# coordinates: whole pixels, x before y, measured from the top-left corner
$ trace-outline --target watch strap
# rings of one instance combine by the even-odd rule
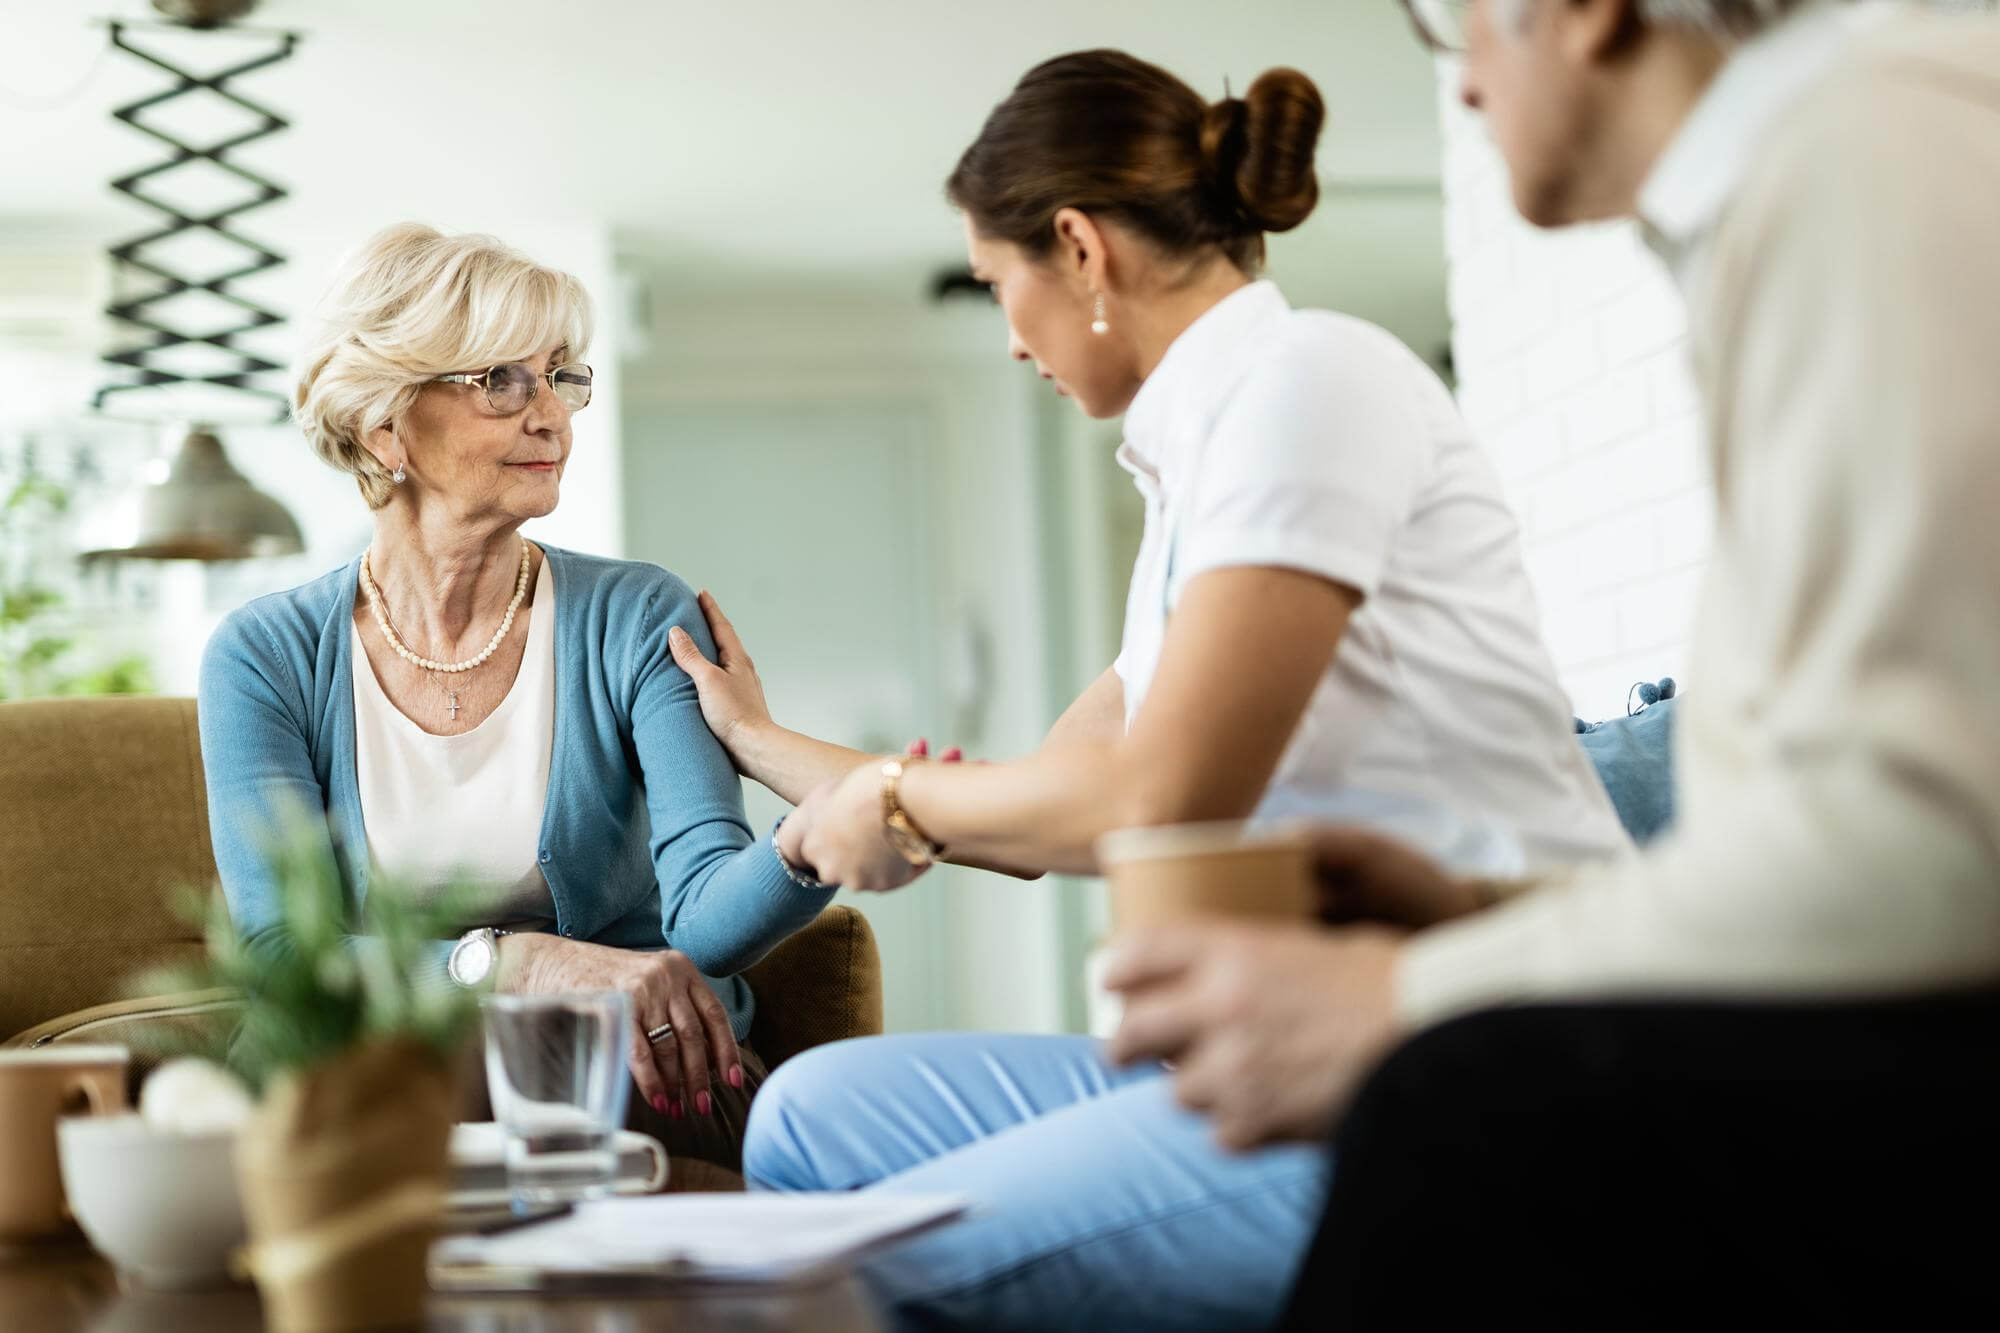
[[[902,758],[888,759],[882,766],[881,799],[884,837],[911,866],[926,867],[944,856],[947,849],[924,833],[902,806],[900,799],[900,783],[909,762],[914,762],[916,757]]]

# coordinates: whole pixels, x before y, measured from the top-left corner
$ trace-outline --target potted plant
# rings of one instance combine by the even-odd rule
[[[49,526],[68,512],[70,492],[46,476],[31,471],[9,487],[0,488],[0,700],[46,696],[147,693],[153,688],[146,659],[130,654],[88,669],[70,661],[78,646],[72,631],[78,627],[77,618],[69,614],[62,593],[36,577],[36,558]]]
[[[257,1095],[257,1104],[237,1144],[236,1167],[250,1238],[246,1265],[261,1289],[270,1326],[288,1333],[316,1333],[421,1323],[426,1282],[424,1261],[442,1211],[447,1175],[447,1144],[457,1102],[455,1068],[478,1019],[477,997],[436,977],[426,953],[451,932],[466,891],[457,888],[427,907],[378,875],[364,901],[352,907],[320,824],[287,821],[293,830],[268,854],[281,905],[280,927],[251,944],[212,895],[206,912],[207,962],[158,981],[180,988],[226,987],[243,997],[239,1024],[224,1059]]]

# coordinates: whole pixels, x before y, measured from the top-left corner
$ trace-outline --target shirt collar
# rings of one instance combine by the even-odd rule
[[[1715,225],[1740,183],[1764,136],[1788,106],[1833,64],[1854,29],[1883,17],[1890,6],[1872,3],[1851,6],[1832,0],[1812,0],[1790,16],[1741,46],[1726,61],[1648,176],[1638,197],[1638,210],[1646,240],[1684,281],[1689,260]]]
[[[1228,294],[1192,322],[1173,342],[1136,394],[1124,417],[1124,444],[1117,455],[1119,463],[1140,482],[1142,490],[1173,472],[1186,453],[1190,442],[1203,436],[1208,419],[1236,384],[1242,370],[1241,351],[1261,323],[1290,312],[1290,306],[1277,286],[1269,280],[1258,280]]]

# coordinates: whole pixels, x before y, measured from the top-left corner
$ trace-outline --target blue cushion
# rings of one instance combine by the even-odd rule
[[[1644,845],[1672,826],[1674,809],[1671,737],[1677,699],[1665,698],[1633,715],[1598,723],[1577,722],[1578,739],[1593,762],[1621,820],[1634,842]]]

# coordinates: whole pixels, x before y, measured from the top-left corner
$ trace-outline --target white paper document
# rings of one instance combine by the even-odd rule
[[[967,1202],[958,1196],[863,1193],[673,1194],[582,1203],[569,1216],[489,1236],[450,1236],[434,1244],[430,1258],[433,1285],[452,1290],[534,1287],[570,1280],[598,1278],[657,1278],[717,1282],[795,1282],[843,1268],[862,1254],[960,1216]]]

